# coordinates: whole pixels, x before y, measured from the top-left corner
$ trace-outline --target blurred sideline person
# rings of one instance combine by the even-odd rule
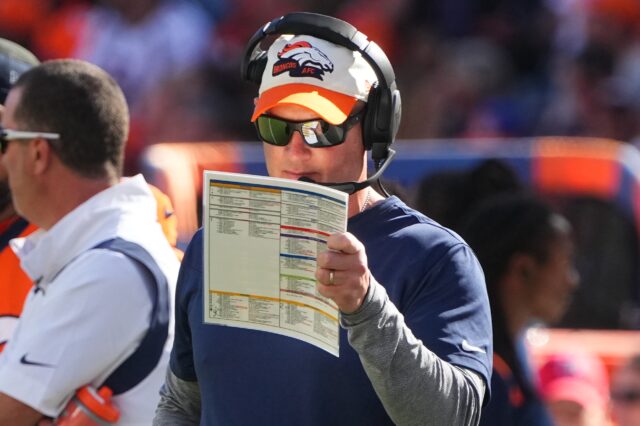
[[[325,251],[317,254],[316,291],[335,302],[341,311],[340,358],[298,340],[272,333],[203,323],[203,233],[198,230],[188,247],[181,267],[176,300],[176,336],[170,365],[154,425],[202,424],[357,425],[476,425],[488,390],[492,356],[492,342],[489,306],[481,268],[470,248],[454,233],[412,209],[394,196],[386,198],[368,185],[374,178],[367,179],[367,150],[371,146],[374,163],[382,150],[384,165],[399,122],[400,95],[395,91],[395,81],[380,69],[392,70],[381,50],[365,58],[366,48],[349,45],[337,32],[356,33],[348,23],[324,15],[297,13],[278,18],[257,32],[247,46],[245,58],[251,58],[263,35],[274,30],[274,39],[261,62],[249,63],[244,75],[261,86],[252,118],[263,144],[268,174],[273,177],[320,182],[350,182],[342,188],[349,193],[347,232],[329,235]],[[376,120],[387,123],[388,133],[376,126]],[[362,34],[355,39],[367,41]]]
[[[494,367],[491,381],[492,399],[482,413],[481,424],[489,426],[512,425],[551,425],[551,420],[537,389],[534,372],[528,360],[522,336],[533,321],[557,322],[566,310],[572,293],[578,284],[578,276],[573,264],[573,248],[570,223],[543,202],[529,195],[517,193],[493,196],[478,204],[461,226],[460,232],[478,257],[484,271],[491,306],[494,341]]]
[[[640,354],[632,357],[613,373],[610,384],[610,399],[612,418],[617,426],[635,426],[640,425]]]
[[[13,333],[28,293],[33,288],[33,283],[20,266],[20,261],[9,245],[9,241],[14,238],[28,236],[38,228],[17,215],[12,203],[5,169],[0,163],[0,353]],[[11,86],[20,75],[30,68],[39,64],[39,60],[30,52],[21,46],[11,41],[0,38],[0,118],[1,118],[7,94]],[[157,212],[157,220],[161,225],[164,233],[174,250],[179,261],[184,253],[175,247],[177,242],[177,222],[170,199],[157,188],[149,184],[158,205]]]
[[[152,184],[148,184],[150,190],[156,201],[156,218],[161,227],[164,234],[167,240],[171,246],[177,258],[181,261],[184,255],[183,251],[177,247],[178,229],[178,223],[171,200],[168,195],[164,193],[158,188]]]
[[[583,351],[578,348],[574,348],[569,352],[551,354],[539,368],[538,374],[541,393],[554,421],[555,426],[606,426],[610,424],[608,416],[608,404],[609,388],[607,371],[601,359],[596,355]]]
[[[417,186],[414,203],[416,209],[445,226],[457,231],[469,213],[473,210],[476,205],[486,199],[502,193],[512,193],[522,190],[523,186],[514,170],[505,161],[495,158],[491,158],[482,161],[470,169],[458,170],[444,170],[428,174],[421,179]]]
[[[120,410],[119,425],[150,424],[167,360],[162,348],[169,343],[170,289],[175,283],[179,264],[156,219],[156,203],[142,175],[121,180],[123,153],[128,130],[129,116],[123,93],[111,77],[95,65],[75,60],[59,60],[44,63],[23,73],[8,94],[2,119],[1,162],[6,171],[15,211],[41,229],[27,237],[12,240],[11,245],[36,287],[29,294],[18,326],[0,358],[0,425],[32,425],[44,417],[56,417],[77,389],[89,384],[97,388],[106,383],[115,393],[114,401]]]
[[[12,204],[6,171],[0,163],[0,353],[14,330],[23,307],[24,301],[33,284],[30,278],[22,271],[19,260],[9,246],[9,242],[12,238],[25,237],[35,231],[37,227],[21,218],[16,214]],[[5,39],[0,39],[0,119],[7,94],[11,86],[23,72],[39,63],[38,59],[28,50],[17,44]]]
[[[214,26],[202,9],[198,1],[170,0],[103,0],[92,4],[83,15],[81,29],[77,31],[69,30],[73,34],[78,35],[70,56],[91,62],[105,69],[119,84],[126,96],[131,113],[131,134],[126,149],[124,169],[126,174],[139,172],[140,153],[149,142],[144,118],[148,108],[145,104],[145,100],[167,84],[170,79],[176,78],[198,68],[209,56],[217,43],[212,43]],[[182,127],[190,127],[182,123]]]

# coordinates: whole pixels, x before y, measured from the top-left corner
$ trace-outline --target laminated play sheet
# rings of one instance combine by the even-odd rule
[[[203,188],[204,266],[204,323],[245,328],[281,334],[307,342],[339,356],[339,310],[333,301],[322,296],[317,292],[315,275],[317,254],[326,250],[326,240],[331,233],[346,231],[348,194],[330,188],[306,182],[252,175],[210,171],[205,171]]]

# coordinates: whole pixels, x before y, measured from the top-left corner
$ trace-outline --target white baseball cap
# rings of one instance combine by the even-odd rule
[[[258,98],[251,121],[255,121],[260,115],[277,105],[295,104],[310,109],[331,124],[341,124],[346,120],[357,101],[366,101],[372,85],[378,80],[373,69],[360,53],[322,39],[307,35],[282,35],[269,48],[266,66],[262,77]]]

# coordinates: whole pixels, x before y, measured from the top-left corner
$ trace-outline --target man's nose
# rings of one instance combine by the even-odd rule
[[[297,155],[308,155],[311,149],[306,143],[302,135],[299,131],[293,131],[289,142],[287,148],[290,154]]]

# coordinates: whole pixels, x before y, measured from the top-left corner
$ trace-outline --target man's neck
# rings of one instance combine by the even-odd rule
[[[46,194],[42,194],[45,199],[43,203],[48,208],[36,212],[31,222],[46,230],[52,227],[65,216],[95,195],[118,183],[108,178],[100,179],[94,179],[80,178],[76,176],[68,176],[65,182],[59,181],[50,187]]]
[[[503,293],[501,305],[504,314],[503,319],[506,323],[507,328],[511,338],[515,341],[521,334],[529,323],[531,314],[527,303],[523,303],[519,296],[512,294],[508,297]]]
[[[6,208],[1,211],[0,212],[0,222],[5,220],[11,217],[16,215],[16,213],[13,207],[13,205],[9,204]]]

